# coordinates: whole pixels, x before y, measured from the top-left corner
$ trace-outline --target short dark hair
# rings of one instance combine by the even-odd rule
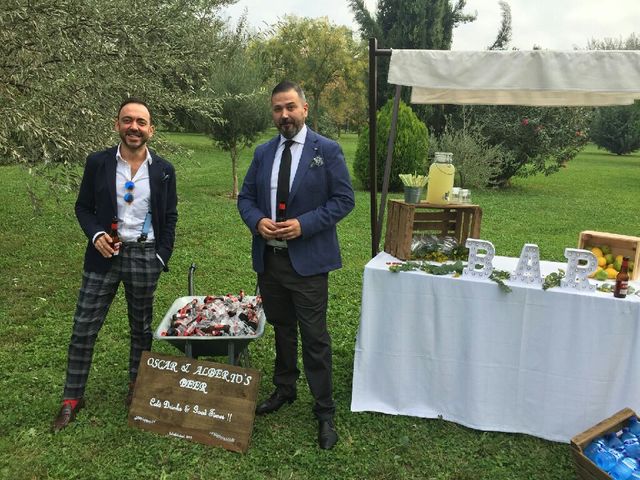
[[[120,105],[119,109],[118,110],[118,119],[122,110],[126,105],[131,104],[138,104],[142,105],[148,110],[150,123],[153,124],[153,118],[151,110],[147,103],[143,100],[139,98],[133,97],[129,97],[124,100]]]
[[[277,94],[287,92],[293,90],[295,90],[298,95],[303,102],[306,102],[306,98],[304,93],[300,86],[296,83],[288,80],[284,80],[277,84],[272,91],[271,97]]]

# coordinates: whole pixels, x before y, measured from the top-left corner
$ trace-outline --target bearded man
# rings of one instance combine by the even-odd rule
[[[336,228],[336,224],[354,208],[354,195],[347,166],[341,148],[337,143],[314,132],[304,124],[309,110],[302,89],[293,82],[283,81],[273,89],[271,99],[272,120],[281,134],[257,148],[238,197],[238,207],[241,216],[253,235],[252,257],[267,321],[274,327],[276,356],[273,379],[275,390],[270,397],[258,405],[256,411],[258,415],[274,412],[297,398],[296,383],[300,373],[297,364],[299,329],[302,346],[302,357],[305,374],[314,402],[313,411],[318,421],[318,443],[321,449],[331,449],[339,439],[334,424],[335,404],[332,392],[332,359],[331,340],[327,327],[328,273],[342,266]]]
[[[140,99],[130,98],[121,103],[114,126],[121,139],[120,145],[88,155],[75,207],[76,217],[88,240],[84,258],[84,271],[75,314],[71,339],[68,349],[68,361],[62,405],[51,429],[56,432],[68,426],[85,403],[84,393],[91,365],[95,342],[120,283],[124,285],[127,304],[130,336],[129,380],[125,403],[130,405],[142,351],[151,349],[152,337],[151,325],[154,296],[160,273],[168,270],[167,266],[173,250],[177,217],[177,200],[175,170],[171,164],[146,147],[154,132],[151,113],[146,103]],[[111,234],[115,223],[121,245],[115,244]]]

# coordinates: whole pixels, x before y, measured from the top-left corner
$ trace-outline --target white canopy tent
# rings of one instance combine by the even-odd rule
[[[397,117],[400,89],[404,85],[412,88],[411,101],[415,103],[438,104],[528,105],[535,106],[584,106],[629,105],[640,98],[640,51],[448,51],[426,50],[379,50],[375,39],[370,39],[369,107],[370,111],[370,173],[372,220],[372,256],[377,255],[384,211]],[[388,77],[389,83],[397,85],[394,112],[388,147],[379,217],[376,218],[376,174],[375,151],[376,110],[377,56],[391,56]]]
[[[640,97],[640,51],[482,51],[478,52],[460,51],[393,50],[389,70],[389,83],[412,87],[411,101],[415,103],[517,105],[546,106],[594,106],[631,104]]]

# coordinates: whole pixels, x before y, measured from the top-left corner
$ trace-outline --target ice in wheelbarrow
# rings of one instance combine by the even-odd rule
[[[207,296],[201,302],[196,298],[188,302],[172,315],[169,328],[160,332],[160,336],[248,336],[255,335],[259,325],[259,311],[262,307],[261,296],[251,297],[246,296],[241,290],[238,295],[227,294],[223,296]]]

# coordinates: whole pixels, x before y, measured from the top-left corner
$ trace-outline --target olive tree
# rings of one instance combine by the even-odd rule
[[[199,0],[195,2],[176,0],[151,0],[133,3],[123,0],[5,0],[0,12],[0,114],[4,120],[0,124],[0,162],[35,165],[70,164],[81,162],[88,152],[103,147],[113,141],[112,126],[118,104],[127,96],[140,96],[148,100],[157,118],[168,115],[181,105],[194,111],[205,105],[200,95],[212,60],[224,45],[224,25],[216,15],[217,8],[233,0]]]

